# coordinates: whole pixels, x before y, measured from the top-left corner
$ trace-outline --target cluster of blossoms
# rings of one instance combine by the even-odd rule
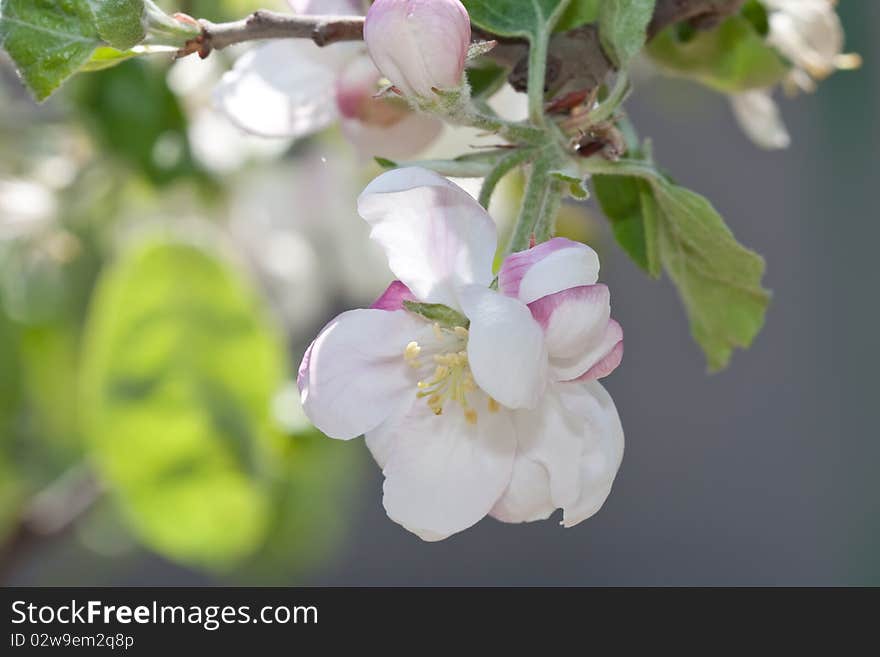
[[[346,312],[330,322],[307,350],[297,377],[303,406],[311,422],[330,437],[346,440],[362,436],[385,475],[384,504],[390,517],[425,540],[441,540],[472,525],[487,515],[512,523],[545,519],[561,507],[564,526],[571,526],[596,513],[608,495],[623,454],[623,431],[614,403],[599,382],[621,363],[624,341],[620,325],[611,319],[608,287],[598,284],[599,258],[587,245],[557,238],[506,257],[496,277],[492,267],[497,249],[497,230],[490,216],[469,194],[439,174],[416,166],[388,172],[372,182],[358,199],[358,211],[371,227],[371,238],[383,248],[396,279],[371,308]],[[463,73],[471,35],[469,16],[459,1],[377,0],[367,15],[364,38],[374,65],[356,52],[337,81],[335,102],[342,117],[366,124],[394,126],[396,113],[431,105],[445,92],[465,89]],[[391,93],[407,99],[402,109],[394,97],[374,97],[380,75],[389,82]]]
[[[397,278],[371,308],[344,312],[324,328],[305,353],[297,380],[305,414],[326,435],[346,441],[362,435],[384,474],[384,507],[391,518],[424,540],[442,540],[490,515],[504,522],[534,522],[562,509],[562,523],[569,528],[596,513],[609,494],[623,455],[623,430],[613,401],[598,381],[615,370],[623,358],[623,329],[611,318],[609,288],[598,283],[599,263],[595,252],[586,245],[557,237],[506,256],[496,274],[497,228],[483,207],[454,183],[423,167],[406,167],[381,175],[359,196],[358,209]],[[302,136],[340,119],[344,133],[365,153],[399,156],[422,149],[441,129],[433,113],[454,121],[472,110],[464,70],[471,46],[470,18],[459,0],[375,0],[366,15],[363,45],[338,48],[334,57],[315,58],[312,44],[273,43],[244,57],[219,88],[220,107],[241,126],[267,134]],[[831,0],[763,0],[770,11],[769,41],[794,65],[787,86],[810,90],[814,81],[851,62],[842,53],[842,31]],[[787,146],[788,138],[769,90],[757,90],[734,98],[736,113],[754,141],[768,147]],[[351,0],[289,0],[300,13],[353,14],[359,9]],[[299,67],[276,66],[282,57],[296,57]]]
[[[391,270],[398,278],[370,309],[347,311],[329,323],[307,351],[298,376],[304,410],[316,426],[332,438],[349,439],[362,435],[385,475],[384,504],[390,517],[425,540],[439,540],[470,526],[488,514],[509,523],[546,519],[556,508],[563,508],[563,525],[572,526],[597,512],[609,493],[623,454],[623,432],[613,401],[597,380],[610,374],[622,361],[622,328],[611,318],[608,288],[598,283],[599,261],[593,249],[559,237],[504,259],[494,289],[492,265],[496,251],[496,227],[487,213],[467,193],[436,173],[416,167],[387,172],[369,185],[358,201],[359,212],[372,228],[371,236],[385,250]]]

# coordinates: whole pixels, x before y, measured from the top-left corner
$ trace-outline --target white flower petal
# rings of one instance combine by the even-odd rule
[[[402,421],[413,411],[416,404],[424,405],[424,400],[411,398],[407,396],[396,409],[392,412],[390,416],[374,429],[365,433],[365,442],[372,456],[380,468],[384,469],[390,457],[399,434],[398,429]]]
[[[392,272],[422,301],[445,304],[458,309],[457,289],[474,282],[488,287],[492,279],[492,268],[497,238],[495,225],[482,207],[462,189],[434,172],[415,167],[394,170],[379,176],[365,190],[358,200],[359,213],[372,227],[371,237],[385,249]]]
[[[537,409],[517,411],[515,417],[518,444],[515,471],[520,468],[535,471],[529,463],[539,464],[549,472],[549,495],[553,506],[563,508],[563,525],[570,527],[596,513],[609,494],[623,455],[623,432],[614,404],[605,390],[596,382],[558,384],[550,388]],[[499,502],[499,508],[529,511],[529,499],[537,509],[545,508],[548,491],[539,490],[537,477],[529,480],[513,478],[511,487]],[[519,516],[509,512],[503,519],[510,522],[531,520],[527,512]]]
[[[576,503],[564,508],[563,523],[564,527],[571,527],[595,514],[601,507],[609,495],[623,456],[624,448],[624,434],[620,419],[612,398],[597,381],[583,383],[560,384],[560,400],[571,416],[584,422],[582,434],[585,446],[580,459],[581,491]]]
[[[464,289],[461,294],[462,307],[470,322],[467,353],[471,370],[478,386],[501,404],[511,409],[535,407],[546,386],[548,361],[542,330],[526,306],[516,300],[484,287],[474,285]]]
[[[572,288],[541,298],[528,305],[532,315],[543,329],[554,380],[567,381],[580,377],[606,358],[624,340],[619,324],[610,320],[610,292],[605,284]],[[612,361],[607,361],[602,369],[604,377],[611,372],[604,372]]]
[[[757,146],[769,150],[785,149],[790,145],[791,139],[783,120],[778,106],[768,90],[752,90],[730,96],[731,104],[735,116],[742,130]]]
[[[225,74],[215,90],[215,104],[236,125],[247,132],[266,137],[303,137],[314,133],[328,126],[339,117],[335,99],[337,70],[333,58],[317,59],[314,52],[319,49],[311,42],[291,40],[279,40],[249,51],[238,60],[232,70]]]
[[[441,540],[474,524],[489,513],[510,482],[516,442],[510,412],[481,412],[475,424],[468,423],[459,407],[450,407],[440,416],[435,416],[424,404],[416,404],[412,413],[406,416],[397,427],[393,450],[385,468],[384,505],[389,517],[426,541]]]
[[[425,325],[424,321],[404,311],[370,310],[351,310],[334,319],[319,335],[306,353],[298,378],[304,410],[315,426],[329,436],[341,439],[351,439],[374,429],[396,411],[408,396],[415,397],[416,383],[413,371],[406,363],[403,356],[406,346]]]
[[[306,15],[318,15],[327,16],[331,15],[350,16],[364,15],[362,3],[357,0],[287,0],[295,14]]]
[[[499,273],[499,289],[506,295],[520,299],[524,303],[530,303],[542,297],[573,287],[595,284],[598,280],[599,268],[599,259],[594,250],[584,244],[563,238],[554,238],[525,251],[511,254],[504,262]]]
[[[362,159],[377,156],[393,159],[412,157],[421,152],[436,140],[443,130],[443,124],[438,120],[427,115],[412,112],[391,126],[374,125],[355,119],[343,119],[342,130],[348,141],[353,144]]]
[[[500,521],[510,523],[530,522],[547,519],[556,509],[551,497],[549,475],[546,468],[541,464],[526,457],[516,457],[510,484],[504,494],[489,514]]]

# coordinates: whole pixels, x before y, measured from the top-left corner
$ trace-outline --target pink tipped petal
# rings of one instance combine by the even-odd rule
[[[356,119],[344,119],[341,124],[343,133],[348,141],[354,146],[359,157],[363,159],[379,156],[392,159],[412,157],[423,151],[439,137],[443,130],[442,122],[427,115],[408,112],[397,122],[387,126],[370,124]],[[375,100],[371,102],[384,103],[389,101]]]
[[[458,289],[472,283],[488,286],[492,280],[492,266],[496,245],[496,228],[490,217],[468,193],[438,174],[422,168],[413,167],[390,171],[378,177],[367,187],[358,200],[359,213],[372,227],[371,237],[385,250],[392,271],[420,301],[445,304],[458,309]]]
[[[376,0],[368,11],[364,29],[364,38],[371,56],[377,67],[389,80],[407,96],[435,97],[434,89],[457,89],[461,84],[471,37],[470,17],[459,0]]]
[[[579,377],[605,359],[622,339],[622,330],[619,324],[610,319],[610,293],[607,286],[601,284],[571,288],[542,298],[528,304],[533,316],[543,328],[550,361],[550,369],[555,381],[568,381]],[[611,359],[603,367],[613,365]]]
[[[539,463],[523,457],[517,456],[515,460],[512,478],[508,487],[489,515],[500,521],[510,523],[520,523],[547,519],[556,508],[550,496],[549,476],[546,468]]]
[[[624,353],[624,344],[621,330],[618,323],[612,320],[608,332],[610,337],[606,341],[606,343],[612,342],[619,334],[620,338],[614,345],[611,350],[584,374],[576,379],[578,381],[598,380],[611,374],[621,364]]]
[[[325,128],[337,119],[335,80],[337,73],[332,59],[322,61],[314,56],[318,49],[313,43],[285,40],[270,43],[251,50],[240,58],[232,69],[224,75],[214,92],[215,102],[219,110],[244,131],[264,137],[304,137]]]
[[[378,310],[354,310],[342,314],[331,322],[319,335],[307,352],[298,378],[304,411],[315,426],[329,436],[341,439],[351,439],[374,429],[403,404],[408,397],[415,397],[416,383],[412,369],[405,363],[404,352],[407,345],[424,325],[423,321],[404,311],[390,312]]]
[[[518,481],[514,476],[511,488],[499,502],[500,507],[516,502],[517,508],[527,508],[530,501],[538,508],[544,509],[548,495],[553,507],[564,509],[564,525],[571,526],[595,513],[607,497],[622,458],[623,448],[623,433],[616,410],[606,391],[597,382],[556,384],[550,388],[537,409],[517,411],[515,419],[518,445],[514,473],[522,466],[534,471],[531,465],[521,466],[520,461],[539,464],[549,473],[548,490],[541,490],[535,477],[516,488],[512,485]]]
[[[403,301],[416,301],[415,297],[406,285],[399,281],[393,281],[381,296],[372,304],[371,308],[380,310],[391,311],[404,310]]]
[[[598,280],[599,268],[598,256],[592,248],[581,243],[562,238],[554,238],[531,249],[509,255],[502,265],[499,275],[499,289],[506,295],[520,299],[523,303],[529,303],[551,294],[575,287],[595,284]]]
[[[475,285],[464,289],[461,295],[462,306],[470,322],[467,352],[472,373],[478,386],[502,405],[512,409],[535,407],[544,390],[547,379],[547,356],[542,330],[525,305],[490,289]]]
[[[425,404],[416,404],[412,413],[402,419],[397,427],[390,456],[384,470],[384,506],[390,518],[426,541],[437,541],[470,527],[488,514],[510,483],[515,450],[515,439],[510,413],[481,411],[476,423],[469,423],[457,405],[446,408],[442,416],[435,416]]]

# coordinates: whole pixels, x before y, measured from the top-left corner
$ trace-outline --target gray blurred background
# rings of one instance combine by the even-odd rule
[[[702,356],[689,337],[685,316],[670,283],[649,281],[612,242],[602,227],[603,280],[612,285],[615,316],[627,330],[625,363],[606,383],[622,415],[627,439],[626,456],[609,500],[595,517],[567,531],[553,521],[520,526],[503,525],[490,519],[440,544],[425,544],[386,518],[380,502],[382,475],[371,463],[346,508],[339,510],[349,525],[347,538],[331,558],[297,577],[296,584],[321,585],[880,585],[880,443],[875,415],[878,409],[877,358],[878,295],[875,251],[880,240],[875,160],[880,144],[880,72],[877,41],[880,36],[880,3],[849,1],[839,7],[847,33],[847,48],[864,56],[862,70],[835,75],[814,95],[782,103],[794,145],[780,154],[760,152],[741,135],[723,98],[685,82],[651,78],[640,83],[629,107],[640,133],[654,138],[656,157],[681,183],[710,197],[742,242],[763,254],[769,263],[767,285],[775,293],[766,326],[751,350],[737,353],[728,371],[707,376]],[[71,538],[37,548],[19,565],[8,583],[31,585],[171,585],[228,582],[180,567],[143,551],[123,557],[96,556]],[[334,449],[367,451],[361,441],[335,444]]]

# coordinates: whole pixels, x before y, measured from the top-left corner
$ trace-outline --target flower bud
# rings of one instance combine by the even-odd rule
[[[411,110],[405,102],[398,97],[378,98],[376,96],[380,90],[379,83],[381,74],[367,57],[358,57],[344,69],[336,83],[336,99],[339,112],[344,119],[355,119],[369,125],[387,127],[395,124],[410,114]]]
[[[377,0],[371,7],[367,15],[364,31],[365,40],[371,56],[377,67],[403,95],[427,98],[433,97],[434,89],[456,89],[461,86],[471,35],[470,19],[466,10],[459,0]]]

